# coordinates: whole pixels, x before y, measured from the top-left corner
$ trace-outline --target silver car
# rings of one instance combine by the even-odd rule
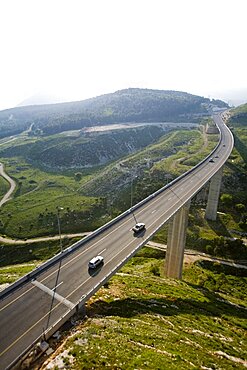
[[[91,268],[93,269],[97,267],[101,264],[102,264],[104,260],[103,256],[97,255],[99,256],[94,257],[89,261],[88,266],[91,270]]]
[[[136,233],[137,233],[145,229],[145,224],[143,223],[138,223],[131,229]]]

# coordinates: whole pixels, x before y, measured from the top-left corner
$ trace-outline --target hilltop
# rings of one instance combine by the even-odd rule
[[[42,134],[46,135],[58,133],[63,131],[79,129],[84,127],[115,123],[128,122],[166,122],[170,121],[181,122],[190,122],[197,121],[200,116],[208,114],[208,107],[213,105],[227,108],[227,104],[219,100],[213,100],[184,92],[165,90],[159,90],[130,88],[88,99],[76,102],[18,107],[1,111],[0,114],[0,137],[4,137],[16,134],[29,129],[29,134],[32,135]]]

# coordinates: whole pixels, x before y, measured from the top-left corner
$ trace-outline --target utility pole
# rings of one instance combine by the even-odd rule
[[[133,202],[133,180],[138,177],[136,176],[132,176],[131,174],[131,207],[130,207],[132,210]]]
[[[60,248],[60,252],[62,252],[62,247],[61,232],[61,228],[59,215],[59,211],[64,209],[61,207],[57,207],[57,218],[58,226],[59,234]]]

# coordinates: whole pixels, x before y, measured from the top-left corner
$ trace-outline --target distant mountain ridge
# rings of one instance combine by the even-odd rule
[[[184,92],[165,90],[157,90],[132,88],[122,90],[77,102],[62,103],[47,105],[38,105],[12,108],[0,112],[0,137],[9,136],[26,130],[32,125],[31,135],[49,135],[69,130],[80,129],[84,127],[115,123],[128,122],[192,122],[197,121],[200,116],[208,114],[208,106],[229,107],[225,102],[218,100],[213,100]]]
[[[16,107],[20,107],[34,105],[43,105],[60,103],[64,101],[64,100],[58,97],[51,95],[50,95],[43,93],[37,93],[27,98],[18,104]]]

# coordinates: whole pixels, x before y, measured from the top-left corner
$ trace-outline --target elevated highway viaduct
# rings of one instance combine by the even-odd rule
[[[167,276],[181,278],[185,241],[188,210],[190,201],[209,180],[210,185],[206,216],[212,219],[216,218],[222,168],[233,148],[233,136],[218,114],[212,117],[220,130],[220,141],[212,153],[195,167],[110,222],[56,256],[16,282],[0,293],[0,369],[13,368],[18,361],[37,343],[51,335],[70,317],[108,280],[143,246],[147,243],[160,228],[170,219],[171,225],[169,230],[166,269]],[[104,256],[104,265],[94,272],[88,271],[88,263],[90,259],[99,254]],[[137,222],[144,222],[147,230],[137,235],[133,234],[132,227]],[[209,161],[213,157],[213,162]]]

